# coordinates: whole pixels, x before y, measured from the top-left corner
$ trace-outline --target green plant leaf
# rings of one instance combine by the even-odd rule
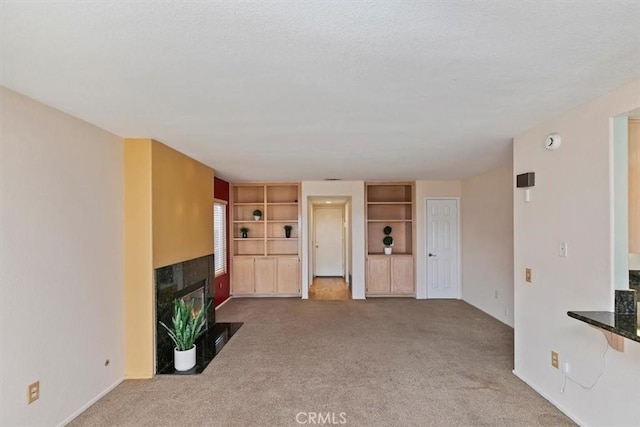
[[[192,348],[195,342],[204,332],[204,328],[206,324],[206,317],[211,301],[204,305],[200,311],[195,317],[192,315],[193,305],[193,301],[187,303],[182,299],[174,299],[174,311],[172,319],[172,327],[169,327],[162,322],[158,322],[167,330],[169,336],[174,343],[176,348],[180,351],[188,350]]]

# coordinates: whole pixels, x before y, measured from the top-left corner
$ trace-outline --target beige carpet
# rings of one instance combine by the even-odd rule
[[[512,374],[513,330],[462,301],[430,301],[410,299],[370,299],[366,301],[305,301],[297,299],[236,299],[225,304],[218,312],[218,321],[242,321],[246,323],[201,375],[188,377],[160,376],[150,380],[125,381],[75,420],[72,426],[297,426],[296,417],[310,425],[308,413],[335,414],[331,420],[353,426],[502,426],[573,425],[569,419]]]

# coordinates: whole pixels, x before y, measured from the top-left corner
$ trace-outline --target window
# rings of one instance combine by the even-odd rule
[[[226,273],[227,269],[227,241],[226,237],[227,231],[227,222],[226,217],[227,203],[222,201],[214,201],[214,244],[215,276],[218,276]]]

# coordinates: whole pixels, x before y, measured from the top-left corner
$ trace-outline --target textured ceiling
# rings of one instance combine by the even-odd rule
[[[328,1],[170,2],[150,1],[54,2],[2,1],[0,8],[0,82],[6,86],[124,137],[153,137],[215,168],[222,177],[233,180],[304,180],[328,178],[383,180],[464,178],[489,169],[508,158],[511,138],[540,122],[640,77],[640,1],[383,1]]]

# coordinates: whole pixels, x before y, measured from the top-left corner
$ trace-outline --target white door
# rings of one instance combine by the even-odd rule
[[[344,276],[343,265],[344,256],[343,251],[344,246],[343,239],[343,207],[327,208],[322,207],[314,209],[314,220],[315,276]]]
[[[437,200],[426,200],[427,224],[426,230],[427,252],[427,298],[460,298],[459,286],[458,243],[458,200],[437,199]]]

